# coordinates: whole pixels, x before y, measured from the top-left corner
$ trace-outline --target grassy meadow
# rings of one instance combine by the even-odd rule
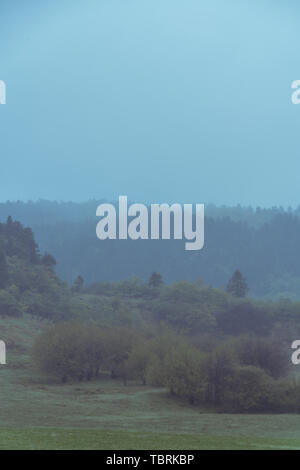
[[[7,365],[0,367],[0,449],[103,449],[108,450],[157,449],[161,450],[196,449],[300,449],[300,415],[247,415],[210,413],[197,407],[190,406],[179,400],[170,400],[166,389],[144,386],[132,383],[126,386],[120,381],[104,376],[98,380],[86,383],[68,383],[50,382],[36,372],[30,362],[30,347],[34,338],[47,323],[30,316],[25,316],[21,319],[0,319],[1,336],[8,344]]]

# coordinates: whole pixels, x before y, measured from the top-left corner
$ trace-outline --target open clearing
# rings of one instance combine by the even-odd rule
[[[292,449],[300,449],[300,415],[235,415],[208,413],[180,402],[172,401],[165,390],[135,385],[124,387],[121,383],[105,379],[87,384],[47,385],[38,377],[32,378],[23,370],[13,370],[1,368],[0,449],[137,449]]]
[[[8,350],[7,365],[0,367],[0,449],[105,449],[110,450],[155,449],[159,450],[194,449],[300,449],[300,415],[236,415],[209,413],[205,410],[189,406],[185,403],[171,399],[165,390],[134,384],[125,387],[121,382],[110,380],[105,377],[97,381],[86,383],[75,383],[63,385],[59,383],[48,383],[31,368],[28,354],[31,338],[37,334],[41,326],[34,320],[11,320],[2,330],[2,338],[18,345]]]

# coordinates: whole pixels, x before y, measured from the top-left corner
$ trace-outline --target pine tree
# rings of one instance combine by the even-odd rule
[[[50,254],[46,252],[42,258],[41,260],[42,264],[51,269],[53,269],[56,264],[56,259]]]
[[[80,274],[76,279],[72,287],[72,292],[77,293],[78,293],[82,292],[84,284],[84,280]]]
[[[158,273],[157,272],[153,272],[150,277],[148,283],[149,287],[154,288],[159,288],[162,286],[163,282],[162,276]]]
[[[242,298],[245,297],[249,289],[247,283],[246,279],[243,277],[242,273],[238,270],[236,270],[233,274],[227,285],[227,292],[236,297]]]

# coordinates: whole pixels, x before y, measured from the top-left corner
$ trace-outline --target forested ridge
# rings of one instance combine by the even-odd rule
[[[27,227],[23,227],[21,223],[14,220],[9,216],[6,223],[0,223],[0,315],[20,316],[26,313],[37,315],[46,318],[61,319],[68,315],[69,309],[69,289],[66,283],[60,280],[54,271],[56,261],[54,257],[47,253],[41,254],[35,241],[33,233],[31,229]]]
[[[293,210],[274,207],[270,209],[234,207],[217,207],[213,205],[206,205],[205,240],[204,249],[199,252],[186,252],[182,241],[131,241],[101,241],[96,238],[95,230],[97,221],[95,214],[96,208],[100,201],[95,200],[84,203],[63,203],[45,201],[33,202],[9,202],[0,204],[0,220],[4,221],[10,215],[33,229],[38,243],[42,250],[51,252],[57,259],[56,273],[69,282],[73,282],[80,273],[87,283],[99,281],[116,281],[131,277],[139,277],[146,280],[152,271],[159,271],[167,283],[183,280],[196,280],[201,279],[211,286],[224,288],[230,276],[235,269],[239,268],[247,278],[251,296],[275,298],[285,297],[296,299],[300,297],[300,251],[299,247],[300,233],[300,208]]]

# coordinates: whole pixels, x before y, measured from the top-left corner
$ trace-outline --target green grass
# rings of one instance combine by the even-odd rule
[[[121,382],[109,380],[105,377],[97,381],[86,383],[72,383],[64,385],[46,380],[32,368],[29,358],[29,349],[34,337],[45,324],[28,317],[21,319],[0,319],[0,338],[9,341],[6,366],[0,366],[0,449],[104,449],[108,450],[135,449],[163,450],[200,449],[300,449],[300,415],[234,415],[210,413],[203,409],[192,407],[181,401],[175,401],[169,397],[166,390],[134,384],[125,387]]]
[[[204,435],[185,435],[154,433],[143,433],[120,431],[109,431],[84,429],[80,430],[77,429],[41,428],[23,430],[9,429],[0,429],[0,449],[23,450],[21,449],[36,450],[116,450],[249,450],[300,449],[300,439],[296,440],[286,440],[249,437],[210,436]]]

